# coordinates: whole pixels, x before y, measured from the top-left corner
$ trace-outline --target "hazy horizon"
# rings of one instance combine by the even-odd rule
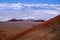
[[[60,0],[0,0],[0,21],[6,21],[12,19],[40,19],[47,20],[57,15],[60,15]]]

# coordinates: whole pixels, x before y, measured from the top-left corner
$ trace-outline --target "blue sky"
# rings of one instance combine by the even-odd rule
[[[6,21],[14,18],[19,19],[42,19],[47,20],[57,15],[60,15],[60,0],[0,0],[0,21]]]
[[[57,4],[55,3],[59,4],[58,3],[60,4],[60,0],[0,0],[0,2],[4,2],[13,3],[21,2],[22,3],[44,3],[47,4],[45,3],[54,4],[52,3]]]

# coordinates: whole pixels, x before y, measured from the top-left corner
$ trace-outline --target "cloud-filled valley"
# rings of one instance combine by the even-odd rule
[[[13,18],[22,19],[20,18],[25,19],[30,19],[28,18],[37,19],[43,19],[48,20],[46,19],[52,18],[52,17],[60,14],[60,4],[30,4],[18,3],[0,3],[0,21],[5,21]]]

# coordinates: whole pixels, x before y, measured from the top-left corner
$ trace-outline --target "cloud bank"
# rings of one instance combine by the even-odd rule
[[[53,16],[60,15],[60,4],[30,4],[18,3],[0,3],[0,21],[4,21],[14,18],[21,19],[19,18],[24,19],[30,19],[28,18],[32,19],[30,18],[37,19],[45,19],[46,20],[53,17]]]
[[[18,3],[0,3],[0,9],[11,9],[18,10],[27,9],[31,10],[36,9],[55,9],[58,10],[56,9],[60,10],[60,4],[30,4]]]

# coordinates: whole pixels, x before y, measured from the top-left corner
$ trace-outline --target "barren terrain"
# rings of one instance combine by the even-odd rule
[[[44,22],[35,22],[29,21],[25,21],[11,22],[4,22],[2,23],[1,21],[0,26],[0,40],[60,40],[60,15],[56,17]]]
[[[43,22],[39,22],[27,21],[17,21],[15,22],[0,22],[0,40],[4,40],[10,37],[19,33],[21,33],[37,25]],[[4,36],[5,36],[5,37],[4,38]]]

